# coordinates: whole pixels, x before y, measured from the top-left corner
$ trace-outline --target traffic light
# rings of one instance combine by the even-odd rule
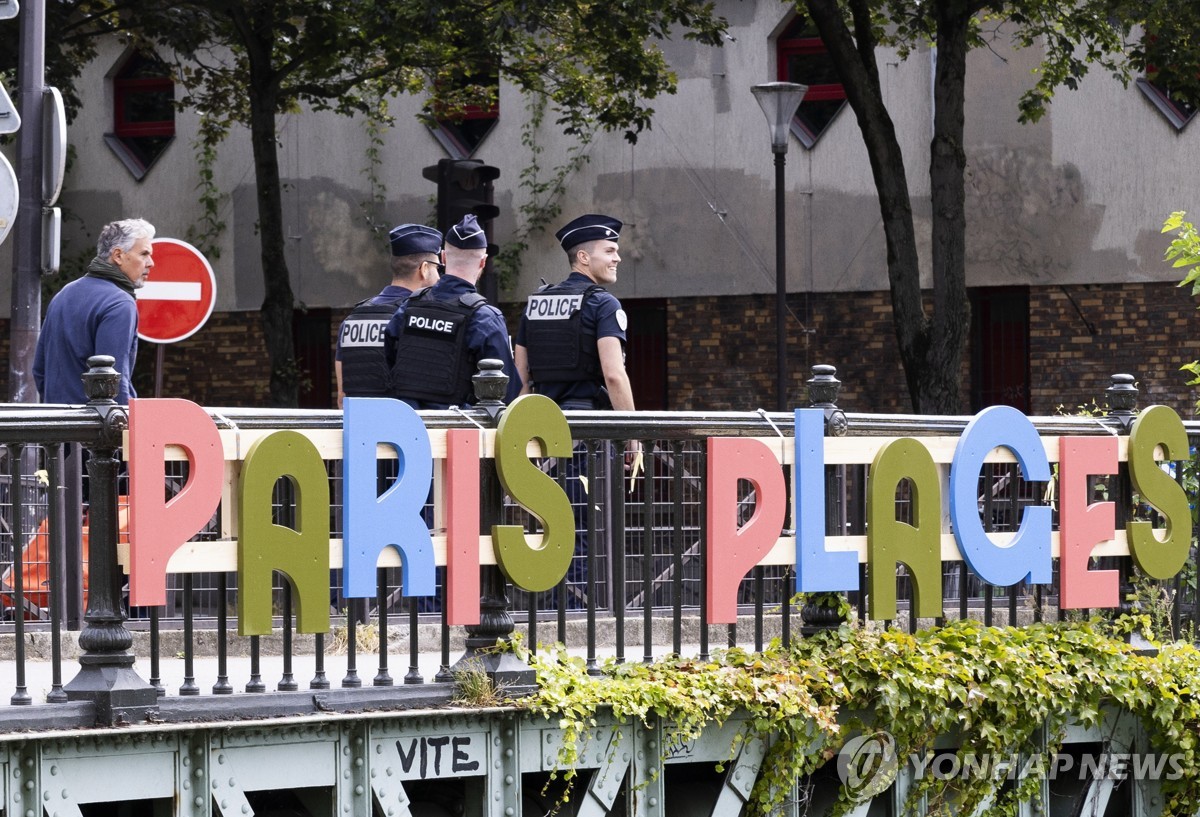
[[[466,214],[474,214],[487,230],[490,223],[500,212],[493,204],[493,182],[500,174],[499,168],[484,164],[481,160],[465,159],[441,159],[436,166],[429,166],[423,169],[423,177],[437,183],[437,228],[444,233]]]
[[[493,204],[493,181],[501,175],[499,168],[484,164],[481,160],[469,159],[440,159],[437,165],[424,167],[423,174],[424,178],[437,183],[437,228],[444,234],[466,214],[475,214],[491,242],[492,236],[492,221],[499,213],[499,208]],[[480,291],[489,301],[496,302],[498,295],[495,276],[491,274],[491,260],[497,249],[493,243],[489,243],[489,259],[485,274],[480,284]]]

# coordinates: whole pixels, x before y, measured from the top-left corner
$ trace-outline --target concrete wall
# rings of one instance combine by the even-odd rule
[[[1012,51],[1001,40],[970,55],[965,138],[967,153],[967,273],[969,286],[1029,286],[1033,410],[1090,400],[1115,370],[1129,371],[1166,391],[1157,401],[1191,407],[1176,365],[1200,355],[1189,330],[1194,301],[1172,285],[1180,276],[1160,259],[1167,242],[1158,230],[1169,211],[1191,208],[1200,177],[1200,129],[1174,130],[1137,89],[1096,71],[1075,92],[1061,91],[1039,124],[1019,125],[1016,106],[1040,57],[1036,51]],[[584,211],[609,212],[625,221],[620,279],[612,289],[621,299],[665,298],[668,316],[667,379],[671,408],[755,408],[773,391],[774,170],[764,118],[749,90],[753,84],[774,79],[773,36],[788,23],[790,6],[771,0],[720,3],[732,36],[719,50],[676,40],[662,46],[679,77],[679,93],[654,100],[654,124],[631,145],[620,133],[600,133],[584,148],[588,159],[566,182],[561,217],[530,238],[518,274],[502,295],[510,320],[540,279],[557,280],[565,274],[564,258],[551,234],[562,222]],[[874,185],[853,113],[847,105],[811,151],[793,140],[786,161],[790,359],[795,364],[788,395],[800,401],[811,364],[838,365],[850,410],[907,410],[891,325],[883,240]],[[422,100],[404,96],[388,102],[396,123],[382,134],[384,205],[373,214],[381,231],[369,225],[368,121],[307,112],[278,118],[288,263],[297,300],[307,307],[331,309],[334,325],[352,303],[378,290],[388,279],[386,229],[396,223],[432,221],[435,187],[420,172],[448,154],[416,117]],[[115,40],[104,47],[79,89],[89,103],[68,129],[74,152],[63,195],[66,269],[78,275],[101,223],[137,213],[154,220],[162,235],[183,238],[200,217],[195,114],[179,113],[175,141],[142,181],[135,181],[102,139],[112,126],[110,73],[124,51]],[[217,243],[218,303],[211,325],[167,354],[170,392],[237,404],[259,399],[265,385],[253,379],[265,366],[256,314],[263,292],[249,133],[239,127],[221,144],[216,172],[225,229]],[[904,153],[922,260],[928,282],[930,89],[935,54],[926,49],[901,62],[893,55],[880,56],[880,72]],[[497,167],[495,242],[508,243],[524,228],[518,208],[528,199],[520,174],[534,159],[521,139],[528,103],[510,85],[501,86],[501,119],[475,156]],[[540,147],[538,177],[548,178],[578,144],[558,134],[551,112],[535,136]],[[10,313],[9,276],[0,274],[0,320]],[[230,360],[246,365],[243,378],[221,383]],[[11,269],[12,238],[0,246],[0,269]],[[1110,327],[1101,341],[1087,327]]]
[[[1200,179],[1200,136],[1193,130],[1177,134],[1136,90],[1097,72],[1076,92],[1060,92],[1041,124],[1017,125],[1016,102],[1038,58],[1036,52],[1008,52],[1002,45],[972,54],[967,108],[969,267],[970,285],[1172,281],[1175,273],[1161,262],[1160,221],[1170,210],[1189,207],[1188,194]],[[653,126],[631,146],[620,134],[598,134],[587,150],[589,161],[567,182],[561,219],[531,240],[518,279],[505,297],[521,299],[539,280],[561,278],[564,264],[551,234],[559,222],[585,211],[610,212],[626,221],[618,295],[624,298],[771,292],[774,286],[774,175],[764,119],[748,88],[774,78],[772,37],[789,15],[787,4],[757,0],[722,4],[733,39],[718,50],[676,40],[663,46],[680,79],[679,93],[656,100]],[[387,276],[385,238],[370,231],[363,207],[368,198],[365,121],[305,112],[280,117],[279,128],[289,266],[297,299],[310,306],[344,306],[377,289]],[[847,106],[811,151],[794,141],[787,157],[788,287],[791,292],[872,291],[886,288],[883,243],[874,188],[853,113]],[[197,119],[190,112],[178,115],[176,140],[141,182],[135,182],[102,140],[111,127],[111,72],[124,48],[114,40],[81,81],[81,96],[90,103],[69,127],[74,154],[64,193],[66,259],[86,252],[100,223],[123,215],[144,214],[156,222],[162,235],[183,237],[200,216],[194,147]],[[254,310],[263,297],[249,134],[237,128],[220,147],[217,183],[225,195],[221,215],[228,225],[219,242],[217,311]],[[389,102],[397,123],[385,132],[381,174],[387,203],[379,217],[388,225],[431,218],[434,185],[421,177],[421,169],[447,154],[415,117],[420,100],[403,97]],[[879,66],[905,154],[922,250],[927,246],[931,52],[920,50],[903,63],[885,53]],[[519,177],[531,157],[520,141],[526,101],[505,85],[499,124],[476,154],[502,170],[495,197],[502,211],[494,238],[505,243],[518,227]],[[557,133],[550,116],[539,132],[543,178],[564,160],[572,143]],[[9,268],[12,240],[0,248],[0,267]],[[5,283],[0,286],[0,316],[9,306]]]

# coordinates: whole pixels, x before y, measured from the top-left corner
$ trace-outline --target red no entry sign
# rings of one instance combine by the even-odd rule
[[[149,342],[164,344],[180,341],[192,335],[203,326],[211,314],[215,303],[216,287],[215,275],[206,258],[193,246],[177,239],[159,238],[152,241],[154,266],[144,286],[135,292],[139,317],[139,338]]]

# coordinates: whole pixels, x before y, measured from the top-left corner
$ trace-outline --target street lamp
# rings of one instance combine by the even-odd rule
[[[789,82],[770,82],[752,86],[751,90],[766,116],[771,133],[771,145],[775,158],[776,315],[777,345],[777,410],[786,411],[786,293],[786,259],[784,171],[791,121],[807,90],[807,86]]]

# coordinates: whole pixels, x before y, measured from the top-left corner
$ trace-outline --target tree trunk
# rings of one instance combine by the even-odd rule
[[[294,295],[290,285],[290,276],[285,257],[276,122],[277,98],[277,82],[270,67],[270,43],[247,42],[250,81],[249,90],[251,139],[254,159],[261,260],[265,291],[261,312],[262,327],[270,366],[268,405],[272,407],[295,407],[299,404],[298,367],[295,357],[293,334]],[[264,26],[254,31],[271,31],[271,26]]]
[[[932,260],[934,307],[931,336],[914,406],[921,413],[952,414],[961,411],[960,371],[970,324],[970,311],[965,278],[965,246],[966,242],[965,195],[964,102],[969,25],[972,12],[965,3],[942,0],[933,6],[937,25],[937,58],[934,82],[934,134],[931,145]]]
[[[885,238],[887,265],[895,333],[914,411],[922,411],[920,399],[929,342],[929,326],[922,302],[919,265],[911,203],[903,158],[892,121],[885,105],[875,57],[875,43],[870,31],[869,14],[866,0],[848,0],[856,23],[853,35],[846,24],[837,0],[806,0],[808,11],[830,53],[857,119],[867,151],[877,192]]]

